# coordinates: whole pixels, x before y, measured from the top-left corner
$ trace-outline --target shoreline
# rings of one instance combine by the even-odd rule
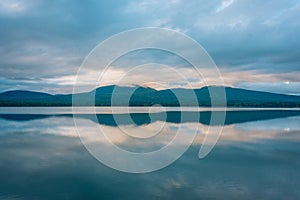
[[[241,107],[217,107],[213,108],[209,107],[155,107],[124,107],[120,106],[112,107],[85,107],[82,106],[78,107],[0,107],[0,114],[111,114],[134,113],[148,113],[171,112],[180,112],[178,111],[187,112],[206,112],[213,111],[211,112],[218,111],[300,111],[300,108],[289,108],[285,107],[281,108],[280,107],[276,108],[259,108],[255,107],[251,108],[249,107],[245,108]]]

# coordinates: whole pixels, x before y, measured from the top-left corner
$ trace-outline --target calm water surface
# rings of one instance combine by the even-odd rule
[[[112,135],[113,142],[125,149],[137,151],[152,151],[165,145],[172,137],[181,125],[187,134],[199,127],[198,133],[191,147],[185,152],[181,158],[169,166],[159,171],[143,174],[129,174],[117,171],[102,164],[92,157],[82,144],[74,126],[74,121],[70,112],[43,112],[36,108],[30,113],[17,114],[17,110],[2,110],[0,116],[0,199],[300,199],[300,111],[277,110],[235,111],[228,111],[223,132],[217,144],[211,153],[203,160],[198,159],[198,153],[210,121],[211,112],[201,111],[199,120],[191,119],[180,121],[180,112],[174,111],[166,113],[157,112],[150,116],[146,113],[131,114],[134,124],[126,119],[121,125],[141,134],[159,127],[164,127],[158,137],[154,137],[145,145],[136,140],[128,139],[117,126],[111,114],[107,113],[98,113],[96,120],[87,114],[76,116],[85,123],[87,128],[97,123],[104,130]],[[93,129],[85,129],[88,135]],[[219,126],[222,124],[212,124],[212,126]]]

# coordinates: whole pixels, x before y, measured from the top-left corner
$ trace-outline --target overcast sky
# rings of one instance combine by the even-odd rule
[[[220,69],[225,84],[236,87],[291,94],[300,94],[300,1],[296,0],[285,1],[281,0],[205,0],[193,0],[189,1],[177,0],[162,1],[154,0],[120,1],[83,0],[57,0],[53,1],[33,0],[0,0],[0,91],[20,89],[58,93],[64,93],[71,92],[78,68],[88,54],[98,43],[115,34],[130,29],[150,26],[173,29],[184,33],[198,42],[205,48]],[[124,58],[122,62],[114,63],[119,67],[109,73],[117,73],[128,65],[134,65],[135,62],[126,62]],[[157,57],[163,60],[156,51],[142,54],[143,59],[148,56],[150,60]],[[174,59],[168,64],[176,68],[182,65]],[[126,60],[142,59],[136,54]],[[171,84],[168,87],[176,87],[179,85]],[[190,79],[195,78],[191,75]],[[174,83],[172,79],[170,83]]]

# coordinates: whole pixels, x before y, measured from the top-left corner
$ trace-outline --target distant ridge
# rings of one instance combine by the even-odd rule
[[[220,86],[210,86],[197,89],[184,89],[180,88],[161,90],[156,90],[152,88],[138,86],[134,87],[124,87],[113,85],[101,87],[89,92],[74,94],[77,101],[77,106],[93,106],[93,102],[86,101],[92,99],[95,95],[95,106],[111,106],[112,93],[114,89],[118,92],[114,94],[114,102],[113,106],[127,106],[128,102],[125,102],[126,98],[130,92],[134,91],[131,96],[129,101],[129,106],[151,106],[157,104],[164,106],[200,106],[207,107],[211,106],[211,99],[209,93],[209,88],[223,88]],[[238,88],[224,87],[227,98],[227,106],[232,107],[300,107],[300,96],[280,94],[265,92],[242,89]],[[72,106],[72,94],[60,94],[52,95],[47,93],[19,90],[0,93],[0,106]],[[194,93],[197,98],[196,102],[192,100]],[[180,97],[180,104],[176,96],[176,95]],[[213,97],[218,100],[219,96]]]

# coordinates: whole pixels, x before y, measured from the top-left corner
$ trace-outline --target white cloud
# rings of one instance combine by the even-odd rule
[[[222,0],[222,4],[216,9],[216,13],[220,12],[227,8],[228,7],[235,2],[233,1],[235,0]]]
[[[18,15],[25,12],[29,9],[35,4],[36,4],[35,0],[0,0],[0,14],[9,15]]]
[[[22,2],[23,1],[15,0],[0,0],[0,10],[3,12],[19,12],[23,11],[26,7],[25,6]]]

